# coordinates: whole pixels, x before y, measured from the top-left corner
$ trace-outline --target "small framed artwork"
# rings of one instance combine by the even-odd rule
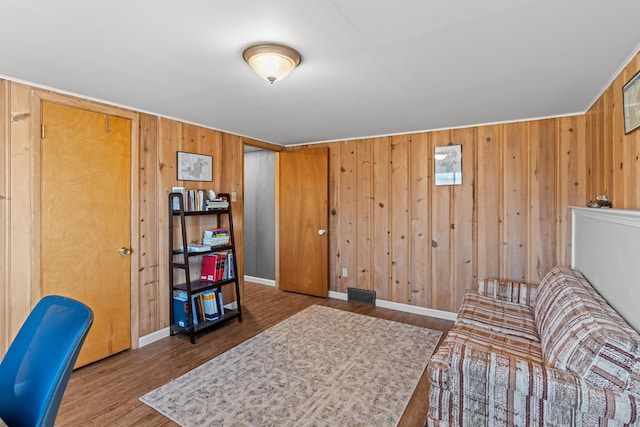
[[[177,154],[177,180],[182,181],[212,181],[212,156],[178,151]]]
[[[434,157],[435,185],[462,185],[462,145],[449,145],[447,146],[439,146],[434,148]]]
[[[633,78],[623,86],[623,98],[624,120],[624,125],[625,135],[637,129],[640,125],[640,72],[637,72]]]

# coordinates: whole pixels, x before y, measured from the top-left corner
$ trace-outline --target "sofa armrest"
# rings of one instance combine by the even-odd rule
[[[537,285],[510,281],[502,281],[495,279],[483,279],[478,281],[477,287],[476,291],[481,295],[508,302],[524,304],[533,307],[537,291]]]
[[[454,344],[449,348],[448,387],[453,390],[472,393],[481,390],[486,390],[488,400],[496,400],[509,394],[504,390],[513,390],[524,396],[528,396],[577,411],[588,417],[616,420],[626,425],[640,422],[638,407],[640,400],[631,394],[598,387],[571,373],[563,370],[552,368],[534,360],[480,350],[470,346]],[[505,404],[508,402],[495,402],[495,404]]]

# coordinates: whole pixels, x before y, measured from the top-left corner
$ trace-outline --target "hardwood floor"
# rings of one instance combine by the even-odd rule
[[[174,379],[275,324],[313,304],[322,305],[447,332],[453,326],[452,322],[393,310],[337,300],[284,292],[268,286],[245,283],[242,324],[234,319],[207,333],[199,335],[196,344],[192,345],[185,334],[168,337],[139,349],[126,351],[74,371],[64,396],[56,422],[56,426],[175,426],[176,424],[138,400],[140,396]],[[424,372],[399,425],[403,427],[423,426],[426,418],[428,383]]]

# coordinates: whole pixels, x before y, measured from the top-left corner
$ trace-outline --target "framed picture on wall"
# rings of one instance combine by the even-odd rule
[[[439,146],[434,148],[434,157],[435,185],[462,185],[462,166],[461,145],[449,145],[447,146]]]
[[[640,72],[639,72],[623,86],[623,102],[625,135],[637,129],[640,125]]]
[[[178,151],[177,156],[176,171],[177,169],[177,180],[182,181],[212,181],[212,156]]]

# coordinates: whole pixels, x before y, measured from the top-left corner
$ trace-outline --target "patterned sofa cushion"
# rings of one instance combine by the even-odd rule
[[[449,353],[460,353],[462,348],[468,348],[470,352],[479,352],[483,354],[499,354],[505,357],[511,357],[523,360],[529,360],[536,363],[543,363],[543,358],[539,342],[534,341],[518,336],[506,334],[493,330],[464,323],[465,322],[458,322],[453,329],[450,330],[447,336],[447,344],[449,348]]]
[[[549,366],[570,371],[597,386],[623,391],[636,388],[636,378],[640,369],[640,336],[627,326],[622,318],[609,307],[588,282],[579,272],[565,267],[556,267],[543,279],[539,287],[534,309],[535,318],[545,361]]]
[[[525,360],[538,364],[543,363],[542,355],[539,341],[534,341],[518,336],[507,334],[464,322],[459,321],[448,333],[445,340],[439,347],[435,354],[430,359],[427,370],[430,383],[445,388],[456,388],[456,384],[451,384],[451,380],[457,378],[460,372],[450,366],[452,359],[456,359],[462,355],[467,355],[469,359],[473,359],[475,354],[484,359],[489,354],[497,354],[503,357],[521,360]],[[468,373],[470,377],[474,377],[482,383],[488,378],[484,370],[487,364],[478,363],[473,365],[478,369]]]
[[[522,337],[536,342],[540,341],[538,335],[534,319],[532,307],[523,304],[508,302],[490,297],[481,295],[471,290],[467,290],[464,300],[458,313],[458,321],[488,329],[508,335]]]
[[[479,280],[477,286],[477,293],[499,300],[527,305],[533,307],[537,292],[537,285],[510,281],[500,281],[496,279],[487,279],[489,278]]]

